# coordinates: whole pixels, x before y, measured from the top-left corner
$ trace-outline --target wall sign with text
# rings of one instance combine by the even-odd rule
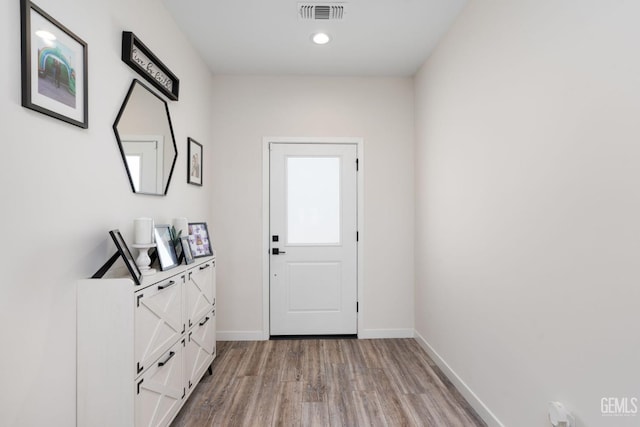
[[[177,101],[179,93],[179,80],[132,32],[123,31],[122,40],[122,61],[124,62],[157,88],[171,100]]]

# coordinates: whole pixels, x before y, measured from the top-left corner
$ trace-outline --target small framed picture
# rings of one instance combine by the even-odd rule
[[[88,65],[87,54],[88,48],[85,42],[29,0],[21,0],[22,60],[22,106],[83,128],[88,128],[88,82],[87,71]]]
[[[133,278],[136,285],[140,285],[141,279],[142,274],[137,265],[134,258],[124,240],[119,230],[118,229],[109,231],[109,233],[114,242],[114,243],[128,270]]]
[[[203,171],[203,146],[199,143],[189,137],[188,140],[188,157],[187,155],[188,163],[187,167],[188,173],[188,178],[187,182],[195,185],[202,186],[203,180],[202,181]]]
[[[177,261],[178,265],[182,263],[182,260],[184,256],[183,246],[182,244],[182,240],[181,238],[179,239],[173,239],[174,246],[177,258]]]
[[[199,223],[189,223],[188,227],[189,229],[189,244],[193,257],[195,258],[213,255],[212,247],[210,241],[207,225],[204,221]]]
[[[186,265],[193,263],[194,259],[191,251],[189,241],[189,236],[185,236],[180,238],[181,241],[182,249]]]
[[[160,265],[160,269],[164,271],[178,266],[177,257],[173,241],[171,237],[171,225],[156,225],[154,228],[155,241],[157,246],[156,250]]]

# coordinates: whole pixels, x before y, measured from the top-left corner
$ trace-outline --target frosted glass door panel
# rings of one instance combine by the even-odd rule
[[[287,165],[287,243],[304,245],[317,244],[339,244],[341,228],[340,183],[340,157],[288,157]]]

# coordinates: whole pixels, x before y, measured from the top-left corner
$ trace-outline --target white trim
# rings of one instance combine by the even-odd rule
[[[414,329],[368,329],[364,330],[360,330],[358,337],[361,339],[381,339],[404,338],[414,338]]]
[[[320,144],[324,143],[333,144],[356,144],[359,163],[359,170],[357,178],[357,207],[359,240],[358,247],[358,262],[357,283],[359,308],[358,317],[358,335],[360,339],[364,322],[363,309],[364,303],[363,299],[364,293],[364,241],[365,237],[364,226],[364,139],[359,137],[263,137],[262,186],[263,193],[262,216],[263,239],[262,243],[263,259],[262,265],[263,287],[263,331],[260,339],[265,340],[269,339],[269,214],[269,161],[269,143],[309,143]]]
[[[270,277],[269,270],[270,265],[269,262],[269,214],[270,210],[269,199],[270,155],[269,148],[270,138],[263,138],[263,161],[262,169],[263,173],[262,180],[263,199],[262,210],[262,232],[263,236],[262,243],[262,279],[263,305],[262,312],[263,316],[262,329],[262,340],[268,340],[270,336],[269,299],[269,281]]]
[[[415,338],[419,345],[423,348],[451,382],[489,427],[506,427],[498,419],[494,413],[489,409],[462,379],[435,350],[422,335],[415,331]]]
[[[216,341],[262,341],[267,340],[263,336],[263,332],[259,330],[257,331],[216,331]]]

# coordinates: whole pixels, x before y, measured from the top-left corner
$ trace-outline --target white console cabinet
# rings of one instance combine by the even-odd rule
[[[127,427],[168,426],[216,357],[216,308],[215,257],[199,258],[189,266],[182,265],[171,270],[144,277],[141,284],[136,286],[130,278],[89,279],[79,281],[77,287],[77,426],[82,427],[112,426]]]

